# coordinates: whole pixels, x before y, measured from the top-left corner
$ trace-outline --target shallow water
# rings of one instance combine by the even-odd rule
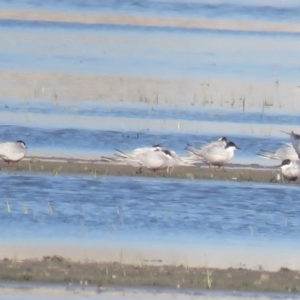
[[[200,245],[203,241],[207,244],[237,244],[253,246],[263,243],[288,244],[298,238],[300,230],[298,216],[300,212],[300,206],[294,196],[299,190],[299,186],[208,181],[195,181],[146,178],[104,177],[95,178],[68,176],[21,175],[13,174],[1,174],[0,187],[2,198],[0,202],[0,214],[2,225],[0,231],[2,240],[12,241],[25,239],[72,240],[79,241],[83,238],[87,241],[132,243],[138,246],[149,244],[183,244]]]
[[[209,80],[213,78],[236,80],[242,78],[246,80],[265,82],[287,81],[294,82],[299,74],[299,39],[298,34],[281,33],[260,33],[208,30],[157,28],[147,28],[131,26],[99,25],[83,25],[42,22],[20,22],[2,21],[0,25],[1,30],[0,37],[3,44],[0,50],[0,57],[3,62],[2,69],[29,71],[64,72],[126,76],[145,76],[155,78],[176,78]],[[285,62],[279,65],[283,57]]]
[[[23,284],[5,283],[0,286],[1,299],[31,299],[37,297],[44,300],[49,299],[58,299],[72,296],[71,297],[78,300],[85,299],[128,299],[130,300],[148,298],[155,299],[208,299],[214,299],[218,300],[225,299],[233,299],[237,300],[242,299],[254,299],[258,300],[279,299],[299,299],[299,296],[292,294],[259,293],[239,292],[229,292],[225,291],[219,292],[212,291],[180,290],[147,288],[110,288],[102,289],[90,287],[55,285]]]
[[[127,103],[118,105],[99,103],[99,101],[79,101],[75,102],[69,101],[43,101],[33,100],[29,101],[19,100],[21,101],[11,99],[7,100],[3,99],[0,103],[0,113],[6,113],[31,114],[41,114],[67,116],[103,117],[122,118],[143,118],[161,120],[181,120],[198,121],[198,120],[211,122],[226,123],[226,122],[254,124],[283,125],[299,124],[298,113],[282,114],[281,112],[267,111],[256,111],[243,112],[242,109],[233,109],[223,108],[215,109],[203,107],[175,107],[168,107],[160,105],[141,104],[137,105]]]

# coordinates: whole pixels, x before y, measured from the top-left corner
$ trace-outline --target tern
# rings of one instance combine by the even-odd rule
[[[224,165],[230,161],[233,158],[235,150],[239,149],[241,149],[232,142],[228,142],[225,147],[221,146],[215,146],[205,147],[196,152],[194,152],[193,147],[187,147],[187,151],[188,150],[201,157],[205,161],[209,163],[209,168],[211,165],[220,167]]]
[[[215,146],[219,146],[225,148],[228,142],[227,138],[226,137],[222,137],[217,140],[218,141],[212,142],[204,146],[205,147]]]
[[[278,166],[275,167],[280,167],[283,177],[289,181],[296,181],[300,175],[300,160],[294,160],[286,159],[282,161],[282,163]]]
[[[222,137],[217,140],[218,141],[211,142],[200,147],[196,147],[189,144],[187,146],[185,149],[189,151],[192,155],[198,155],[198,152],[200,156],[200,154],[203,150],[203,149],[212,147],[216,146],[218,147],[225,148],[228,142],[227,138],[226,137]]]
[[[282,132],[290,135],[290,140],[298,156],[299,159],[300,157],[300,135],[295,133],[292,130],[291,133],[289,133],[284,131],[280,131]]]
[[[27,148],[26,143],[20,140],[19,141],[13,142],[8,142],[0,143],[0,156],[3,160],[7,162],[10,167],[11,163],[13,167],[16,161],[17,162],[24,158],[25,154],[26,156]]]
[[[142,153],[147,153],[145,152],[152,151],[160,150],[163,148],[158,144],[157,144],[150,147],[142,147],[134,149],[133,151],[129,153],[124,153],[126,152],[116,149],[114,149],[118,152],[114,155],[121,158],[132,158]]]
[[[137,149],[130,153],[127,153],[117,149],[114,149],[119,153],[115,154],[122,159],[120,160],[131,166],[139,168],[137,173],[142,173],[142,167],[145,167],[151,170],[155,176],[157,171],[169,168],[173,168],[177,165],[191,165],[191,163],[183,161],[176,153],[175,151],[164,148],[158,145],[154,145],[153,147],[149,147],[137,148],[141,150],[137,151]]]
[[[187,156],[186,159],[191,161],[194,160],[195,162],[195,163],[203,161],[203,159],[202,157],[199,161],[199,157],[205,148],[218,147],[225,148],[228,142],[226,137],[224,136],[223,136],[216,141],[206,144],[200,147],[196,147],[189,144],[188,143],[187,147],[184,149],[187,150],[190,152],[190,156]]]
[[[275,151],[271,151],[260,149],[260,152],[255,155],[262,157],[263,158],[269,159],[282,160],[280,161],[287,159],[292,160],[296,160],[298,159],[298,155],[295,150],[291,143],[287,143],[286,146],[279,148]]]

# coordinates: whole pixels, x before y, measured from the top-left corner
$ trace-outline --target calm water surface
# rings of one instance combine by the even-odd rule
[[[268,83],[288,81],[297,83],[297,75],[299,78],[299,34],[271,33],[231,32],[211,30],[206,30],[155,28],[147,28],[107,25],[78,25],[54,23],[17,22],[3,21],[0,25],[0,38],[3,44],[0,49],[0,57],[3,62],[2,69],[11,70],[19,70],[31,72],[38,71],[83,74],[96,74],[118,76],[137,76],[155,78],[177,78],[207,80],[217,78],[223,80],[245,80]]]
[[[102,177],[96,178],[69,176],[20,175],[12,174],[1,174],[0,189],[2,197],[0,204],[0,214],[2,225],[0,231],[3,240],[31,238],[64,239],[78,239],[83,237],[93,240],[141,243],[185,243],[197,245],[202,242],[208,243],[240,243],[248,245],[256,245],[261,242],[288,243],[297,240],[300,233],[299,221],[300,205],[295,196],[299,191],[299,186],[209,181],[194,181],[148,178]]]

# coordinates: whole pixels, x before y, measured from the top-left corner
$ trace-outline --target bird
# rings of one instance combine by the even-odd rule
[[[286,159],[282,161],[282,163],[278,166],[275,167],[280,167],[283,177],[289,181],[296,181],[300,175],[300,160],[294,160]]]
[[[114,149],[118,152],[114,155],[120,158],[132,158],[142,153],[150,151],[160,150],[162,149],[161,145],[157,144],[154,145],[150,147],[147,146],[134,149],[132,152],[128,153],[126,153],[123,151],[116,149]]]
[[[162,147],[158,144],[157,144],[150,147],[147,146],[134,149],[131,153],[127,153],[121,150],[115,148],[116,151],[115,156],[118,157],[118,161],[125,162],[125,163],[134,167],[136,167],[139,169],[135,172],[140,175],[142,172],[142,166],[139,160],[139,158],[150,151],[158,151],[162,150]]]
[[[218,141],[212,142],[210,143],[204,146],[204,147],[217,146],[224,147],[225,149],[226,144],[227,146],[228,141],[226,137],[222,137],[217,140]]]
[[[208,162],[210,168],[212,166],[211,165],[220,167],[225,165],[227,163],[232,159],[234,155],[234,151],[240,148],[231,141],[227,143],[225,147],[221,146],[216,146],[204,147],[198,151],[196,152],[193,151],[193,148],[187,147],[187,151],[188,150],[201,157],[204,161]]]
[[[291,143],[295,150],[298,156],[299,159],[300,157],[300,135],[295,133],[292,130],[291,133],[286,132],[284,131],[280,131],[282,132],[290,135],[290,139]]]
[[[226,144],[227,146],[228,141],[226,137],[222,137],[217,140],[218,141],[211,142],[200,147],[196,147],[189,144],[187,146],[185,149],[189,151],[192,155],[193,157],[193,153],[195,155],[197,155],[197,153],[201,153],[201,152],[204,148],[208,148],[216,146],[218,147],[225,148]]]
[[[291,143],[286,143],[286,146],[276,149],[278,150],[272,151],[260,149],[260,152],[255,155],[262,157],[263,158],[269,159],[282,160],[280,161],[287,159],[292,160],[296,160],[298,159],[298,155],[295,150]]]
[[[175,151],[165,148],[159,145],[154,145],[151,147],[146,147],[138,148],[129,153],[127,153],[118,149],[114,149],[118,152],[115,154],[119,159],[119,161],[124,162],[129,165],[138,168],[137,173],[142,173],[142,168],[145,167],[153,171],[153,175],[156,175],[156,171],[172,168],[173,169],[177,165],[186,165],[190,166],[192,164],[189,162],[185,162],[177,155]]]
[[[27,151],[27,147],[24,141],[20,140],[19,140],[15,142],[6,142],[0,143],[0,156],[4,161],[8,163],[9,166],[14,166],[15,162],[17,162],[24,158],[24,155],[25,157]]]
[[[128,164],[134,167],[139,167],[138,173],[142,173],[141,172],[142,167],[146,167],[147,169],[151,170],[154,176],[156,176],[156,172],[160,170],[162,170],[175,165],[175,162],[170,151],[166,149],[157,149],[155,150],[151,149],[147,151],[143,151],[133,156],[128,156],[126,159],[124,156],[124,161]]]
[[[191,149],[193,149],[193,151],[188,150],[191,152],[192,153],[196,153],[200,151],[205,148],[214,147],[214,146],[221,147],[225,148],[225,147],[227,144],[227,139],[225,136],[220,138],[217,141],[211,142],[200,147],[196,147],[191,145],[192,144],[188,144],[188,147]],[[187,150],[189,149],[185,149]]]

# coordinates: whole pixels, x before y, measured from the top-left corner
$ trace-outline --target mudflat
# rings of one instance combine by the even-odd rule
[[[283,183],[285,182],[281,175],[279,170],[275,168],[268,168],[246,167],[244,166],[236,167],[229,166],[224,168],[209,168],[206,166],[193,166],[189,167],[183,166],[178,166],[173,169],[168,169],[158,172],[154,176],[150,170],[144,169],[140,175],[137,171],[137,168],[123,164],[109,163],[98,161],[77,161],[72,159],[68,160],[45,159],[34,158],[24,160],[18,163],[14,167],[10,167],[5,163],[0,161],[0,171],[9,172],[15,171],[20,172],[32,172],[49,173],[55,176],[59,176],[61,174],[79,174],[91,176],[95,178],[99,176],[139,176],[146,177],[175,178],[194,180],[217,180],[238,181],[261,182],[270,183],[268,182]]]
[[[204,79],[200,80],[184,79],[169,79],[120,76],[112,76],[89,74],[33,72],[0,70],[0,98],[24,99],[26,101],[40,100],[53,102],[54,107],[64,106],[66,101],[70,103],[70,110],[79,102],[90,100],[105,104],[109,100],[111,104],[140,103],[155,106],[175,107],[218,108],[234,108],[243,111],[255,110],[262,111],[272,109],[289,112],[299,112],[299,106],[297,100],[300,92],[296,82],[282,83],[278,86],[275,82],[270,84],[237,80]]]
[[[41,259],[33,259],[21,261],[13,260],[6,258],[0,261],[0,281],[20,281],[44,283],[57,283],[80,284],[86,286],[91,285],[100,287],[107,286],[148,287],[158,287],[188,289],[203,289],[249,291],[290,292],[299,292],[300,288],[299,271],[293,271],[287,268],[282,268],[275,272],[264,271],[263,269],[255,271],[246,269],[232,269],[192,268],[183,265],[177,266],[170,266],[128,265],[117,262],[102,263],[90,261],[86,262],[78,262],[67,259],[60,256],[55,255],[53,256],[46,256]]]

